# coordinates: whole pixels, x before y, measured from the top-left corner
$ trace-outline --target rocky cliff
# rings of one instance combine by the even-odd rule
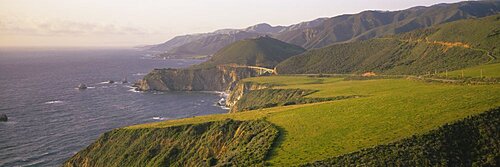
[[[244,78],[266,75],[270,75],[267,73],[262,73],[262,70],[238,66],[221,65],[216,67],[195,69],[194,68],[186,69],[155,69],[144,77],[145,78],[138,82],[136,86],[139,91],[150,91],[152,90],[157,91],[231,91],[238,81]]]
[[[237,102],[246,94],[250,91],[255,90],[257,90],[269,88],[274,85],[267,84],[263,84],[252,82],[247,82],[241,81],[236,84],[236,85],[230,92],[228,97],[226,101],[226,106],[230,108],[230,112],[236,112],[239,110],[236,105]]]

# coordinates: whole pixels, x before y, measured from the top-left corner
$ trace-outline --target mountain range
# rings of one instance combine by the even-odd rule
[[[320,18],[313,20],[287,26],[272,26],[266,23],[259,24],[242,29],[223,29],[208,33],[193,34],[177,36],[161,44],[147,46],[143,48],[149,51],[163,53],[162,56],[179,57],[206,55],[211,55],[215,53],[220,49],[234,42],[245,39],[263,36],[270,36],[285,42],[300,46],[307,49],[318,48],[334,44],[364,40],[412,31],[416,29],[430,27],[435,25],[462,19],[474,18],[478,18],[496,14],[500,12],[500,1],[467,1],[458,3],[446,4],[439,4],[427,7],[420,6],[398,11],[365,11],[355,14],[349,14],[337,16],[329,18]]]
[[[424,29],[420,29],[405,33],[362,41],[339,44],[311,50],[299,55],[290,58],[280,63],[276,68],[278,74],[333,73],[360,73],[371,71],[378,73],[395,74],[420,74],[433,73],[437,71],[455,70],[487,63],[493,63],[498,62],[497,58],[500,53],[500,48],[498,48],[498,41],[500,41],[500,14],[477,19],[467,19],[443,24]]]

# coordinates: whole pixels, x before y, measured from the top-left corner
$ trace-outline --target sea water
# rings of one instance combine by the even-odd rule
[[[0,114],[7,114],[9,122],[0,122],[0,166],[60,166],[63,162],[98,138],[100,134],[123,126],[217,113],[223,113],[228,111],[214,105],[220,98],[218,94],[207,92],[137,92],[131,87],[133,83],[155,68],[178,68],[200,63],[200,60],[166,60],[154,59],[136,50],[112,49],[0,49]],[[81,83],[87,84],[88,88],[84,90],[75,89]],[[125,77],[130,83],[121,84]],[[115,80],[113,84],[107,83],[108,80]]]

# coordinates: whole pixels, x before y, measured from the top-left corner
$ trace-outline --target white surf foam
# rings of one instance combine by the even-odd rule
[[[147,74],[145,73],[137,73],[132,75],[136,76],[142,76]]]
[[[124,86],[130,89],[127,91],[137,93],[141,93],[141,91],[137,91],[135,87],[129,86]]]
[[[63,101],[57,100],[53,101],[50,101],[44,103],[46,104],[58,104],[63,103]]]
[[[162,117],[154,117],[151,119],[158,120],[167,120],[170,118]]]

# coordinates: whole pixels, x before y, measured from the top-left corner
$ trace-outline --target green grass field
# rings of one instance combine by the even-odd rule
[[[264,118],[277,126],[282,133],[268,161],[270,165],[285,166],[300,164],[328,158],[352,152],[361,149],[392,142],[418,134],[423,134],[444,124],[500,106],[500,85],[461,85],[437,83],[428,83],[403,79],[387,79],[355,81],[345,81],[341,78],[317,78],[302,76],[273,76],[246,79],[245,81],[278,84],[277,88],[318,90],[318,92],[308,95],[308,97],[329,97],[349,95],[360,95],[364,97],[326,102],[270,108],[231,114],[219,114],[132,126],[126,128],[157,128],[231,118],[238,120],[247,120]]]
[[[468,77],[479,78],[481,75],[481,69],[483,73],[483,77],[492,78],[500,78],[500,63],[496,63],[494,64],[490,64],[482,65],[474,67],[468,68],[461,70],[459,70],[448,72],[448,76],[451,77],[460,77],[462,76],[462,72],[463,70],[464,77]],[[444,74],[446,73],[441,73],[442,76],[446,75]]]

